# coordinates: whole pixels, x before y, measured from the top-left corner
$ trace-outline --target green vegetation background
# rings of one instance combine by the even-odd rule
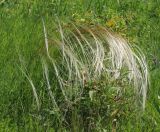
[[[48,105],[43,92],[44,88],[43,80],[41,80],[42,70],[39,53],[44,44],[44,39],[42,23],[42,16],[45,21],[48,29],[52,30],[57,17],[67,26],[68,22],[73,22],[81,24],[100,24],[114,31],[128,39],[131,43],[135,43],[142,49],[146,56],[150,72],[151,86],[148,91],[147,103],[145,112],[143,114],[142,118],[132,120],[122,121],[120,130],[131,131],[160,131],[160,0],[122,0],[124,1],[116,0],[11,0],[1,0],[0,3],[0,131],[55,131],[50,125],[52,121],[46,112],[37,113],[36,109],[35,100],[34,101],[32,90],[27,80],[21,72],[19,68],[20,64],[19,58],[23,58],[25,64],[28,72],[33,79],[35,85],[38,89],[39,94],[44,102],[44,109]],[[134,114],[132,113],[134,118]]]

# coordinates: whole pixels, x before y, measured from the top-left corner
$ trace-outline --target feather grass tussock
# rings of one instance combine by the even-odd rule
[[[116,80],[121,77],[125,70],[126,80],[133,86],[136,96],[138,96],[137,101],[141,104],[144,109],[145,107],[145,103],[147,91],[148,83],[148,70],[144,55],[142,51],[137,47],[130,45],[126,40],[112,32],[101,26],[78,26],[71,24],[69,28],[62,28],[61,24],[59,24],[58,29],[58,37],[52,40],[52,46],[57,49],[58,55],[54,56],[51,49],[50,51],[50,45],[48,41],[47,32],[44,21],[43,22],[44,33],[45,39],[45,44],[47,55],[53,66],[53,69],[60,89],[66,101],[73,103],[80,99],[84,89],[86,83],[92,80],[99,80],[103,77],[107,79],[108,77],[112,80]],[[44,67],[45,74],[49,92],[54,104],[58,107],[51,91],[49,80],[48,76],[47,63],[43,63]],[[58,56],[59,60],[55,58]]]
[[[43,77],[42,82],[44,87],[46,87],[47,93],[42,97],[39,91],[41,89],[36,89],[34,82],[29,74],[22,60],[21,56],[19,57],[21,64],[20,69],[31,85],[35,100],[39,113],[44,111],[52,117],[53,124],[57,123],[56,130],[60,127],[68,129],[74,129],[76,130],[82,127],[84,131],[93,130],[99,128],[114,129],[113,121],[119,118],[126,118],[128,113],[134,109],[135,111],[135,106],[142,106],[139,108],[145,108],[147,89],[149,85],[148,70],[144,54],[137,46],[129,44],[125,39],[101,26],[86,26],[82,25],[78,26],[71,23],[68,27],[64,27],[59,24],[51,36],[50,32],[47,29],[43,20],[42,19],[43,25],[45,48],[41,57]],[[111,124],[113,125],[106,127],[106,123]],[[46,104],[42,101],[46,98]],[[96,124],[95,127],[90,124]],[[127,108],[125,110],[121,107]],[[97,124],[97,119],[99,123]],[[43,115],[39,114],[43,117]]]

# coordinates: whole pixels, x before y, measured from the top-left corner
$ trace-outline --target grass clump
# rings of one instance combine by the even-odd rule
[[[125,118],[126,114],[129,116],[129,111],[136,110],[135,107],[139,106],[144,109],[147,89],[148,85],[148,70],[143,53],[136,47],[136,48],[131,47],[124,39],[101,26],[93,26],[89,27],[83,26],[77,26],[73,24],[67,28],[63,29],[61,25],[55,31],[56,34],[54,38],[48,38],[44,20],[43,23],[46,55],[42,53],[42,64],[44,77],[44,81],[46,85],[49,96],[48,98],[52,103],[52,108],[51,112],[54,115],[53,124],[58,124],[53,126],[56,129],[62,128],[73,131],[80,130],[84,131],[107,130],[117,129],[117,121],[120,118]],[[40,105],[34,85],[31,79],[27,77],[33,89],[38,108],[40,110]],[[123,104],[128,110],[123,109]],[[128,105],[130,103],[134,104],[132,106]]]

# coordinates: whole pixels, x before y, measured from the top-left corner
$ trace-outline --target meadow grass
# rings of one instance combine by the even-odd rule
[[[0,86],[1,90],[0,94],[1,98],[0,113],[0,130],[3,131],[117,131],[160,131],[160,82],[160,43],[160,35],[159,31],[160,27],[160,2],[155,0],[148,0],[144,1],[134,0],[136,1],[128,0],[124,1],[110,0],[106,1],[92,0],[83,1],[77,0],[72,1],[62,0],[50,0],[46,1],[40,0],[35,1],[23,0],[24,1],[14,0],[12,1],[4,0],[0,2],[0,76]],[[55,23],[57,23],[57,17],[60,21],[64,28],[70,28],[69,23],[75,23],[78,25],[86,25],[90,26],[95,25],[100,25],[119,34],[128,40],[132,45],[137,45],[141,48],[145,55],[148,63],[150,76],[150,88],[148,89],[145,112],[143,112],[135,105],[133,93],[130,85],[126,84],[121,84],[122,80],[112,81],[109,79],[103,79],[95,83],[98,87],[97,89],[102,88],[101,92],[96,92],[93,89],[95,82],[91,81],[87,83],[86,88],[82,95],[84,99],[72,105],[66,101],[60,89],[58,88],[53,89],[53,86],[58,86],[59,82],[53,80],[57,80],[51,63],[45,59],[46,55],[45,42],[43,29],[42,18],[44,19],[48,35],[47,37],[50,44],[56,37],[61,37],[55,34],[57,27]],[[123,85],[124,89],[131,89],[126,92],[118,100],[115,88],[121,85]],[[58,58],[59,53],[54,47],[52,52],[58,64],[62,63],[59,57]],[[37,109],[37,100],[39,100],[39,109]],[[36,93],[38,99],[35,99],[34,93]],[[33,89],[35,86],[36,92],[33,93]],[[34,84],[31,86],[28,80]],[[66,114],[65,119],[62,115]],[[55,104],[55,100],[59,100]],[[24,75],[23,70],[27,76]]]

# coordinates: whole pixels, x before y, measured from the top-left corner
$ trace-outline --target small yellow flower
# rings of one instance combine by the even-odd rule
[[[112,19],[110,19],[110,20],[106,22],[106,25],[109,27],[114,27],[116,24],[114,20]]]

